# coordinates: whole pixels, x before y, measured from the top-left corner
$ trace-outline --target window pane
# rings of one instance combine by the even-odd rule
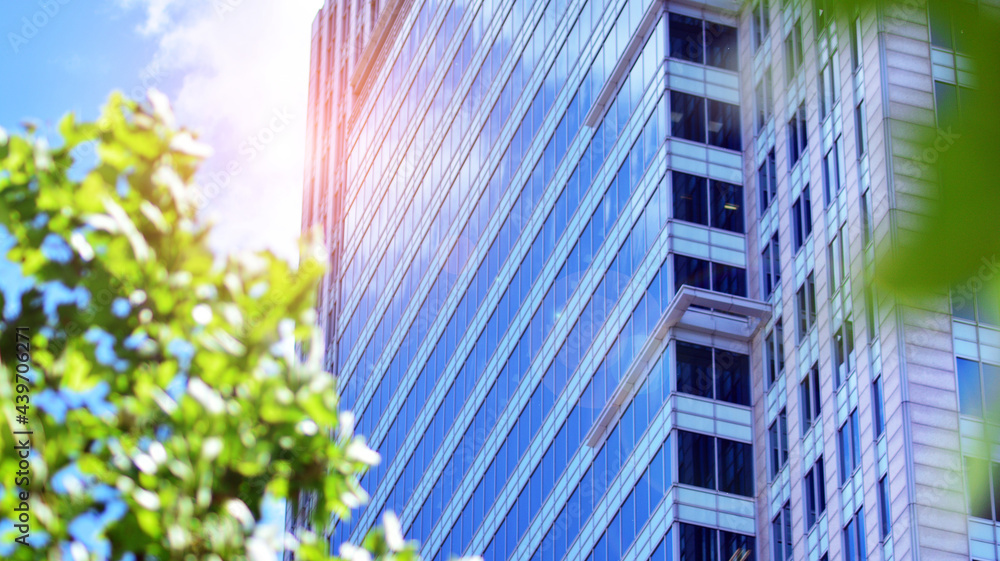
[[[674,213],[674,218],[685,221],[704,225],[708,225],[707,179],[676,171],[672,173]]]
[[[993,519],[991,503],[989,473],[989,461],[966,457],[966,477],[970,516],[987,519]]]
[[[955,124],[958,113],[958,97],[956,87],[953,85],[935,81],[935,106],[937,115],[938,123],[941,128],[947,128]]]
[[[709,144],[723,148],[737,151],[741,149],[740,123],[738,106],[714,100],[708,100],[708,120]]]
[[[711,290],[709,267],[709,262],[701,259],[680,255],[675,255],[675,286],[678,291],[681,286],[686,285],[707,290]]]
[[[707,64],[713,66],[734,71],[738,70],[738,41],[736,28],[715,23],[705,22],[705,30],[707,53]]]
[[[879,377],[873,384],[873,403],[875,426],[875,435],[876,439],[881,435],[885,428],[884,409],[881,380]]]
[[[796,199],[793,204],[792,211],[793,240],[794,244],[793,250],[796,251],[804,244],[804,232],[802,220],[802,204],[801,197]]]
[[[984,363],[982,363],[983,394],[984,402],[984,411],[987,419],[996,422],[1000,421],[1000,366]]]
[[[745,270],[740,268],[717,263],[713,263],[714,280],[713,285],[713,291],[744,297],[747,295],[746,278]]]
[[[705,102],[703,98],[671,90],[671,104],[672,136],[702,143],[706,142],[705,123]]]
[[[702,64],[704,51],[702,33],[702,20],[697,19],[677,14],[671,13],[669,19],[670,57]]]
[[[677,346],[677,391],[684,393],[705,397],[712,398],[713,383],[712,362],[712,349],[704,346],[678,341]]]
[[[741,550],[749,554],[745,561],[755,561],[755,542],[754,537],[741,534],[724,531],[720,531],[721,561],[727,561],[734,558],[740,558],[734,555]]]
[[[712,226],[718,228],[738,233],[744,233],[743,194],[743,187],[738,185],[712,180],[711,185]]]
[[[888,493],[888,487],[887,478],[883,477],[879,482],[878,490],[880,525],[881,536],[884,540],[889,534],[891,521],[890,520]]]
[[[961,414],[979,417],[983,417],[982,393],[980,384],[979,363],[965,359],[957,358],[957,365],[958,386],[959,394],[959,406]]]
[[[715,461],[714,438],[706,435],[684,431],[678,431],[678,457],[679,483],[715,490]]]
[[[708,528],[686,523],[680,523],[679,530],[679,561],[718,561],[716,541],[716,531]]]
[[[947,49],[952,49],[951,16],[947,0],[931,0],[929,4],[931,35],[931,40],[933,45]]]
[[[975,312],[975,301],[974,293],[961,286],[952,289],[951,294],[952,312],[955,317],[972,321],[976,321]]]
[[[976,293],[976,301],[978,306],[979,316],[979,322],[995,325],[1000,325],[1000,299],[998,299],[998,287],[996,283],[991,282],[986,284]]]
[[[718,442],[719,446],[719,491],[751,497],[753,493],[752,445],[719,438]]]
[[[1000,464],[993,462],[991,464],[993,491],[993,505],[1000,505]],[[995,514],[995,520],[1000,517],[1000,507]]]
[[[715,355],[715,371],[717,383],[717,399],[723,401],[740,405],[750,406],[750,390],[749,357],[745,355],[716,350]]]

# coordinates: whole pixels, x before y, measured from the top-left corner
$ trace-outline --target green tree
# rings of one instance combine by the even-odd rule
[[[207,560],[273,559],[282,546],[296,548],[298,559],[416,559],[414,544],[404,542],[394,516],[368,535],[361,547],[344,546],[330,553],[323,534],[303,529],[286,536],[283,527],[261,524],[263,497],[286,498],[294,507],[301,494],[314,498],[310,527],[324,529],[367,500],[357,478],[379,458],[354,432],[351,415],[338,413],[334,378],[321,369],[322,348],[314,328],[314,295],[326,264],[308,247],[297,270],[268,252],[217,261],[205,243],[210,229],[196,220],[194,176],[207,151],[190,132],[176,128],[166,98],[153,92],[148,106],[113,95],[97,123],[77,123],[70,114],[59,123],[63,144],[52,149],[29,129],[23,137],[0,132],[0,222],[7,232],[6,260],[28,281],[23,291],[7,287],[0,299],[7,312],[0,326],[0,403],[7,426],[0,436],[0,516],[17,522],[24,491],[30,515],[30,546],[12,543],[22,534],[8,523],[0,544],[13,550],[10,559],[110,559]],[[30,482],[15,488],[14,475],[19,469],[13,430],[31,430]],[[71,173],[72,151],[83,143],[94,143],[98,160],[92,169]],[[31,364],[27,382],[16,376],[20,363]]]

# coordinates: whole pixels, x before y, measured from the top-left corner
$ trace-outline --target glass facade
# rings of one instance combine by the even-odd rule
[[[887,213],[886,138],[874,48],[879,13],[836,14],[830,1],[678,2],[651,0],[386,0],[327,0],[314,25],[304,228],[320,227],[333,264],[319,297],[327,367],[337,376],[342,407],[356,414],[356,430],[382,458],[361,480],[371,501],[330,529],[330,544],[359,540],[391,510],[428,560],[475,554],[490,560],[729,559],[894,559],[893,547],[909,537],[893,527],[916,510],[904,503],[909,474],[888,461],[894,454],[912,463],[912,442],[898,450],[904,377],[882,367],[882,342],[898,347],[895,311],[868,284],[875,247],[887,239]],[[946,126],[975,94],[961,72],[942,78],[942,52],[961,57],[964,32],[940,2],[931,2],[924,31],[936,55],[933,79],[918,99]],[[998,421],[987,402],[1000,392],[1000,342],[992,354],[956,344],[953,423]],[[999,464],[959,453],[952,473],[993,491],[957,510],[974,518],[996,520]],[[1000,304],[990,290],[952,292],[951,309],[963,333],[1000,326]]]
[[[325,10],[362,34],[361,43],[347,51],[341,156],[342,185],[334,205],[342,217],[328,306],[337,311],[327,323],[329,365],[339,378],[344,407],[356,413],[356,428],[383,458],[362,480],[372,499],[352,520],[334,526],[331,543],[359,539],[386,509],[398,512],[407,536],[421,541],[421,554],[430,559],[475,552],[489,559],[562,559],[691,558],[703,549],[720,560],[754,544],[750,345],[737,335],[721,348],[703,345],[698,334],[679,329],[658,348],[644,349],[676,293],[685,285],[710,293],[748,297],[740,104],[737,18],[639,0],[606,3],[593,0],[495,0],[479,3],[418,1],[403,9],[390,2],[378,16],[396,23],[391,37],[381,37],[378,27],[351,25],[352,3],[331,3]],[[740,497],[742,520],[708,527],[672,514],[677,484],[703,496]],[[672,420],[674,410],[713,402],[743,420],[743,430],[725,434]],[[687,222],[683,233],[717,236],[714,243],[675,242],[671,219]],[[704,460],[712,466],[708,481],[690,481],[689,472]],[[703,73],[699,83],[670,85],[670,75]],[[365,44],[383,44],[382,60],[371,64]],[[691,545],[694,534],[711,536],[712,546]],[[669,154],[687,154],[689,165],[671,165]],[[614,398],[632,384],[624,402]]]

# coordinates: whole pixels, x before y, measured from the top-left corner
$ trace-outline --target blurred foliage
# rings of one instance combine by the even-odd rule
[[[923,134],[906,140],[920,156],[914,161],[893,161],[897,173],[902,173],[921,184],[924,203],[914,216],[897,216],[893,227],[899,235],[894,250],[879,256],[876,279],[882,286],[905,298],[921,298],[929,294],[939,294],[948,287],[980,273],[985,264],[995,262],[1000,249],[1000,144],[997,140],[1000,120],[1000,51],[996,39],[1000,34],[1000,8],[964,0],[827,0],[834,17],[844,25],[847,34],[856,13],[870,14],[876,9],[887,19],[915,22],[928,21],[939,29],[948,29],[956,43],[961,45],[959,54],[971,65],[967,70],[974,77],[975,87],[961,96],[961,110],[938,115],[939,128],[928,128]]]
[[[322,251],[307,249],[297,270],[268,252],[216,261],[205,242],[210,228],[196,222],[193,178],[207,151],[188,131],[176,128],[166,99],[153,91],[148,105],[113,95],[97,123],[77,123],[70,114],[59,123],[64,144],[53,149],[29,130],[23,137],[0,131],[0,222],[15,242],[5,256],[30,282],[18,302],[0,301],[9,311],[0,327],[3,375],[0,381],[0,406],[9,429],[2,431],[0,516],[7,518],[19,502],[12,478],[18,466],[11,431],[33,429],[29,504],[33,547],[11,544],[17,533],[7,522],[0,544],[13,550],[9,559],[264,560],[279,558],[282,547],[297,548],[297,559],[416,559],[414,544],[404,543],[397,520],[390,515],[358,548],[347,545],[329,553],[327,539],[303,528],[287,535],[282,524],[262,524],[263,497],[287,498],[293,509],[301,493],[315,498],[310,527],[327,528],[332,518],[344,518],[367,499],[357,477],[379,459],[354,432],[351,415],[338,413],[334,378],[321,369],[322,347],[314,330],[314,295],[325,268]],[[16,422],[14,372],[15,327],[29,327],[33,378],[28,428]],[[95,142],[98,163],[83,174],[69,174],[74,147]]]
[[[884,284],[906,294],[917,296],[936,292],[979,273],[987,262],[995,262],[1000,248],[1000,145],[996,136],[1000,126],[1000,51],[997,43],[1000,27],[997,8],[968,9],[970,4],[961,0],[933,0],[931,13],[934,25],[947,27],[950,19],[952,32],[972,66],[967,70],[974,76],[975,87],[960,94],[960,110],[945,110],[938,117],[940,129],[928,131],[924,137],[913,139],[922,154],[917,167],[928,182],[926,211],[916,223],[914,236],[901,236],[899,251],[881,265],[880,278]],[[914,10],[913,3],[889,2],[890,8]]]

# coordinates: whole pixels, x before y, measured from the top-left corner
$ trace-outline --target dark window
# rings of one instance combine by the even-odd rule
[[[679,483],[714,490],[715,486],[715,439],[711,436],[685,431],[678,431],[678,470]]]
[[[674,210],[674,218],[685,221],[714,227],[740,233],[744,233],[743,202],[743,192],[741,186],[713,180],[709,183],[706,178],[675,171],[672,174]],[[711,222],[709,218],[709,207],[711,207]]]
[[[742,550],[748,553],[745,561],[755,561],[755,537],[707,528],[683,522],[679,524],[678,532],[680,551],[678,559],[682,561],[728,561],[742,558],[735,554]],[[670,561],[672,557],[672,543],[670,531],[650,557],[650,561]],[[604,559],[605,557],[590,556],[595,559]]]
[[[710,265],[708,261],[677,254],[674,256],[675,264],[675,286],[679,290],[681,286],[686,285],[696,288],[711,290],[710,273]]]
[[[704,63],[704,54],[702,20],[673,13],[669,13],[670,58],[699,63]]]
[[[848,524],[844,529],[844,543],[845,561],[860,561],[868,559],[867,550],[865,543],[865,533],[863,508],[852,517]]]
[[[958,357],[957,362],[957,370],[960,414],[983,418],[983,405],[981,381],[979,371],[979,363]]]
[[[994,511],[992,503],[990,467],[990,462],[976,458],[965,457],[966,480],[969,508],[969,515],[974,517],[992,520],[994,519]]]
[[[673,171],[672,175],[674,210],[674,218],[685,221],[699,224],[708,225],[707,179],[681,172]]]
[[[760,207],[762,214],[777,197],[776,180],[776,159],[773,147],[769,152],[765,160],[758,169],[758,186],[760,194]]]
[[[818,92],[819,96],[819,112],[820,122],[823,122],[833,109],[837,101],[838,93],[838,82],[835,78],[835,67],[833,61],[828,61],[821,69],[818,76],[819,80]]]
[[[749,497],[753,497],[753,477],[752,448],[750,444],[742,443],[720,438],[718,439],[719,453],[718,467],[719,471],[719,491]]]
[[[708,144],[735,151],[742,150],[740,129],[739,106],[708,99]]]
[[[834,235],[833,239],[828,247],[828,260],[829,282],[831,297],[838,292],[846,280],[850,254],[847,234],[845,231],[846,226],[842,226]]]
[[[785,503],[778,515],[772,521],[772,559],[775,561],[792,561],[793,541],[791,530],[792,526],[790,503]]]
[[[812,528],[826,508],[825,479],[825,471],[822,457],[820,457],[804,478],[805,492],[805,523],[807,530]]]
[[[702,397],[713,398],[712,348],[677,340],[677,391]]]
[[[956,86],[942,82],[935,81],[934,85],[935,95],[935,109],[939,127],[946,129],[955,125],[957,121],[959,109],[958,94]]]
[[[798,341],[801,342],[815,323],[816,319],[815,288],[814,275],[811,271],[803,284],[798,290],[796,294],[796,310],[798,322]]]
[[[773,480],[787,462],[788,458],[787,423],[786,414],[783,408],[769,428],[768,435],[770,454],[770,479]]]
[[[716,399],[730,403],[741,405],[750,406],[750,379],[749,356],[720,350],[715,350],[715,372],[717,384],[717,392]]]
[[[737,553],[742,551],[750,554],[746,557],[746,561],[755,561],[755,541],[753,537],[741,534],[724,531],[719,531],[721,552],[720,559],[723,561],[728,561],[742,558]]]
[[[984,283],[984,286],[976,294],[976,299],[979,322],[994,325],[1000,325],[1000,300],[997,299],[1000,294],[996,281]]]
[[[890,505],[888,483],[887,477],[884,476],[879,480],[878,491],[880,529],[880,535],[883,541],[888,537],[891,529]]]
[[[816,420],[820,418],[821,411],[820,386],[819,372],[818,365],[814,364],[800,385],[800,395],[802,415],[802,430],[803,434],[811,427]]]
[[[736,28],[712,22],[705,22],[705,42],[707,49],[707,65],[734,71],[738,70],[738,37]]]
[[[711,226],[717,228],[737,233],[744,233],[743,192],[742,186],[715,180],[711,180],[710,198],[712,214]]]
[[[717,531],[712,529],[685,523],[679,523],[679,561],[719,561],[717,550]]]
[[[835,387],[839,388],[842,383],[845,382],[850,372],[854,370],[855,365],[854,352],[854,343],[853,322],[849,316],[835,332],[833,338],[834,381]]]
[[[793,204],[792,209],[793,243],[793,252],[797,252],[802,246],[811,234],[812,230],[811,201],[810,198],[809,187],[807,184],[800,195]]]
[[[867,144],[865,109],[864,100],[861,100],[855,109],[855,125],[856,139],[857,155],[859,159],[866,153],[866,148]]]
[[[962,1],[932,0],[929,4],[929,15],[931,31],[931,41],[933,45],[945,49],[953,49],[962,53],[968,53],[971,45],[971,28],[977,17],[977,7],[975,2]]]
[[[874,435],[876,440],[881,436],[885,429],[884,403],[882,383],[881,377],[878,377],[872,384],[873,415],[874,417]]]
[[[803,60],[802,43],[801,22],[797,19],[792,26],[792,28],[785,40],[786,77],[789,82],[793,79],[801,66]]]
[[[750,377],[748,356],[681,341],[677,341],[677,391],[680,392],[746,406],[750,406]]]
[[[776,289],[780,286],[781,276],[780,251],[780,246],[777,231],[771,238],[770,242],[766,244],[762,253],[762,258],[761,262],[763,282],[763,297],[766,301]]]
[[[824,157],[822,170],[823,174],[824,183],[825,205],[829,206],[836,195],[840,192],[842,185],[840,173],[840,152],[841,138],[837,137]]]
[[[789,152],[789,170],[793,167],[805,153],[808,143],[808,139],[805,108],[804,104],[800,104],[799,108],[793,115],[788,124],[787,128]]]
[[[855,409],[851,413],[848,419],[839,430],[839,444],[841,483],[845,483],[848,479],[860,465],[860,439],[857,410]]]
[[[671,109],[672,131],[673,136],[701,143],[706,143],[705,116],[705,99],[700,97],[671,90]]]
[[[752,25],[754,37],[754,48],[755,50],[763,44],[769,32],[769,0],[759,0],[752,6]]]
[[[861,51],[862,47],[862,30],[860,17],[856,17],[853,21],[851,32],[851,38],[850,45],[851,49],[852,67],[855,70],[862,65]]]
[[[744,269],[727,265],[717,263],[713,263],[713,291],[744,297],[747,297],[746,274]]]
[[[764,127],[771,118],[773,109],[773,87],[770,66],[764,72],[762,78],[757,84],[755,90],[756,118],[756,130],[758,134],[763,131]]]
[[[776,322],[773,329],[766,334],[765,341],[765,358],[768,377],[768,388],[772,385],[783,372],[784,366],[783,327],[781,318],[779,317]]]
[[[871,201],[870,203],[871,194],[870,190],[865,190],[861,198],[861,208],[862,236],[863,246],[867,248],[869,244],[873,241],[873,220],[871,212]]]

